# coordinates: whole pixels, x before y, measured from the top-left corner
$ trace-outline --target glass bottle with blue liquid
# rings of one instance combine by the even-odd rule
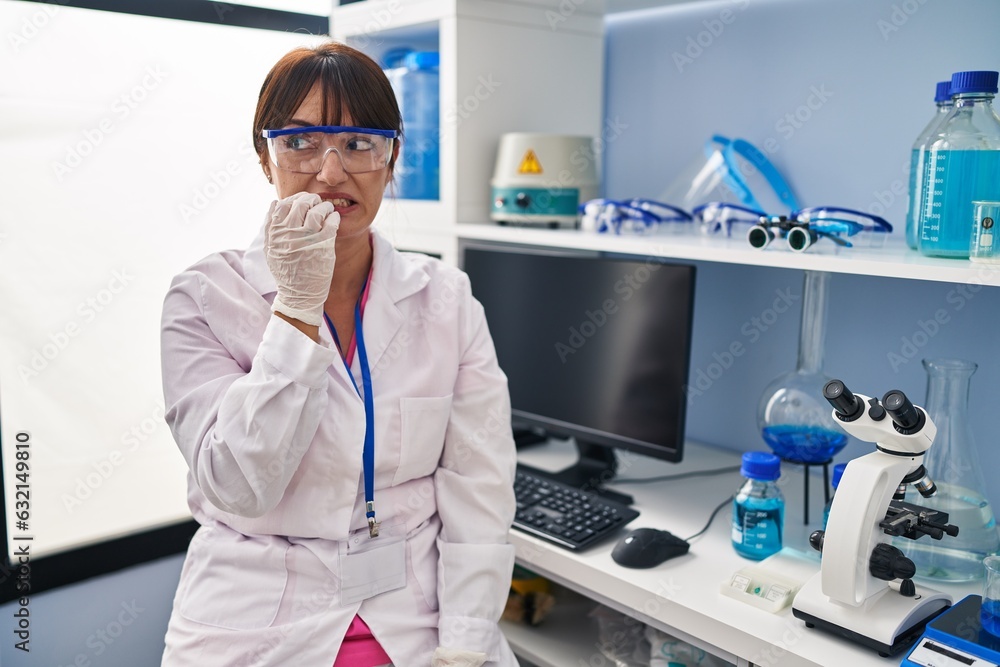
[[[784,525],[784,498],[776,483],[780,475],[780,460],[776,455],[765,452],[747,452],[742,455],[741,474],[747,479],[734,496],[732,516],[732,544],[737,553],[745,558],[761,560],[781,550]]]
[[[834,492],[830,499],[825,505],[822,523],[822,528],[825,532],[827,526],[835,494],[847,465],[847,463],[839,463],[834,466],[832,476],[831,482]]]
[[[992,101],[997,92],[998,71],[967,71],[954,74],[951,83],[953,107],[936,131],[927,151],[924,170],[924,192],[919,221],[919,252],[929,256],[969,258],[973,224],[973,200],[1000,200],[1000,117],[993,108]]]
[[[924,174],[927,149],[934,139],[936,131],[953,107],[950,89],[951,81],[937,82],[935,95],[936,113],[914,142],[911,152],[908,195],[909,201],[905,228],[907,245],[914,250],[918,249],[920,208],[924,198]]]

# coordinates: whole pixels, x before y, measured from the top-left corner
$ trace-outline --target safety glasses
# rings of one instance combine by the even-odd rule
[[[772,216],[744,206],[720,203],[711,203],[696,208],[693,212],[696,221],[702,225],[703,231],[710,233],[724,230],[727,236],[731,235],[732,226],[738,223],[751,225],[745,237],[752,248],[763,249],[779,238],[784,238],[790,250],[802,253],[819,240],[825,238],[842,247],[852,247],[852,243],[845,238],[863,231],[886,233],[893,231],[891,224],[882,217],[847,208],[827,206],[805,208],[794,211],[787,216]]]
[[[280,129],[264,129],[261,135],[266,139],[271,161],[280,169],[297,173],[315,174],[320,172],[329,154],[333,152],[337,154],[345,172],[354,174],[375,171],[386,167],[392,154],[393,141],[398,137],[398,131],[345,126],[311,126]]]
[[[617,234],[626,233],[645,233],[651,231],[663,223],[692,222],[692,216],[682,209],[649,199],[636,198],[626,201],[603,199],[590,200],[579,206],[579,211],[582,215],[581,227],[586,230],[591,230],[603,233],[610,232]]]

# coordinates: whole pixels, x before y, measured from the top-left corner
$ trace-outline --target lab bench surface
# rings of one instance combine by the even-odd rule
[[[618,539],[636,527],[655,527],[685,538],[702,529],[713,509],[736,490],[742,480],[737,471],[717,475],[643,484],[613,482],[607,487],[632,495],[641,515],[613,537],[578,554],[512,529],[509,539],[516,549],[518,564],[583,596],[572,597],[564,609],[534,629],[505,623],[503,627],[516,654],[541,666],[587,664],[598,652],[592,636],[583,631],[587,611],[596,602],[631,616],[732,663],[740,665],[794,666],[865,665],[882,666],[898,664],[901,657],[881,658],[873,651],[806,626],[792,615],[790,606],[774,614],[721,594],[719,585],[737,571],[754,563],[737,555],[731,545],[731,512],[723,508],[705,534],[692,540],[690,552],[647,570],[631,570],[614,563],[610,554]],[[823,509],[822,478],[810,479],[810,526],[803,525],[803,473],[800,466],[783,464],[780,486],[786,500],[785,547],[799,550],[818,573],[820,561],[807,545],[808,534],[819,527]],[[740,452],[687,442],[683,462],[676,465],[620,451],[617,479],[644,478],[740,465]],[[573,461],[575,449],[569,441],[552,441],[519,451],[519,462],[544,470],[558,470]],[[981,585],[933,583],[927,584],[951,595],[954,600],[980,591]]]

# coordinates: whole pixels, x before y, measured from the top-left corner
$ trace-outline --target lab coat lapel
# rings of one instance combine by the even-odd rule
[[[424,271],[414,268],[404,256],[394,250],[389,242],[373,229],[374,268],[371,287],[363,318],[363,332],[370,369],[375,369],[406,320],[406,314],[398,307],[399,302],[424,288],[431,279]]]

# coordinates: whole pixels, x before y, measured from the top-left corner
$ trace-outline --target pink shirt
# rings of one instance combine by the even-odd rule
[[[390,664],[391,660],[379,643],[374,638],[369,628],[361,618],[356,615],[350,625],[335,661],[333,667],[371,667]]]

